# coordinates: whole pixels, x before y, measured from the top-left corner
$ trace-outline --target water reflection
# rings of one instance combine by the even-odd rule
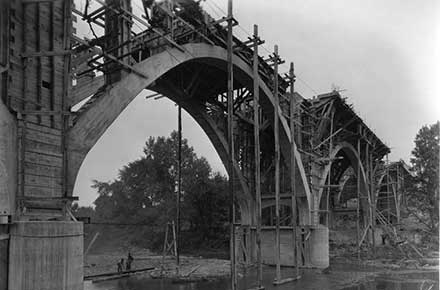
[[[224,290],[228,288],[228,280],[209,281],[193,283],[189,283],[179,284],[174,283],[170,280],[164,279],[152,279],[133,277],[122,279],[97,283],[86,282],[84,289],[87,290],[142,290],[146,289],[151,290],[218,290]]]

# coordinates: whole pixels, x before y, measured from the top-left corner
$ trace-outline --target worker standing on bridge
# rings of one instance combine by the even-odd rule
[[[175,11],[176,15],[180,17],[187,22],[197,27],[201,25],[204,21],[204,16],[202,12],[203,11],[201,7],[200,6],[200,1],[188,0],[174,0],[174,6],[179,7],[179,10]]]

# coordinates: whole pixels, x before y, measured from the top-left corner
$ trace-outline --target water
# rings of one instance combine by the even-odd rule
[[[427,272],[423,273],[419,272],[415,273],[408,272],[406,273],[402,273],[383,275],[379,275],[375,277],[373,281],[366,282],[360,285],[345,288],[344,290],[410,290],[416,289],[419,290],[439,290],[439,276],[438,272]]]
[[[302,279],[298,281],[276,287],[272,285],[274,274],[274,269],[270,267],[265,267],[264,271],[263,284],[267,290],[290,290],[294,289],[311,290],[317,289],[322,290],[338,289],[351,290],[410,290],[414,289],[421,290],[439,290],[439,284],[438,282],[439,276],[438,272],[396,272],[384,274],[360,271],[350,268],[350,271],[333,271],[329,274],[322,274],[316,270],[306,270],[302,271]],[[214,281],[208,281],[193,283],[175,284],[170,280],[151,279],[145,276],[138,275],[127,278],[96,283],[86,282],[84,289],[87,290],[225,290],[230,289],[229,283],[229,279],[222,279]],[[246,277],[242,277],[239,281],[239,285],[238,289],[248,289],[255,286],[255,273],[250,273]],[[287,277],[292,276],[292,269],[283,269],[282,276]],[[357,281],[364,281],[363,283],[355,282]]]
[[[153,290],[220,290],[224,290],[228,288],[228,281],[224,280],[221,280],[213,282],[203,282],[193,283],[177,284],[173,284],[171,280],[149,279],[141,279],[133,277],[118,280],[102,282],[98,283],[93,283],[86,282],[84,290]]]

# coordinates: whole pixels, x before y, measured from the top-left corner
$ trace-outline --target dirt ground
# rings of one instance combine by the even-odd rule
[[[229,275],[230,271],[230,264],[228,260],[185,256],[181,256],[180,263],[179,276],[176,267],[176,259],[173,257],[166,257],[162,266],[162,256],[154,254],[147,250],[136,249],[131,251],[134,261],[131,268],[133,270],[151,267],[154,267],[154,270],[148,271],[149,275],[154,278],[164,277],[169,278],[180,276],[186,277],[189,276],[193,279],[217,278]],[[128,252],[118,251],[114,251],[109,253],[90,254],[85,258],[84,273],[85,277],[92,275],[115,272],[117,271],[117,262],[122,258],[126,259]]]

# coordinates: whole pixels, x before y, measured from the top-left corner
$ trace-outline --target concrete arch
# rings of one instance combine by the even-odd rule
[[[368,186],[365,171],[361,162],[360,157],[357,152],[353,145],[344,141],[339,143],[335,146],[330,154],[331,159],[335,158],[340,151],[343,151],[347,156],[350,161],[351,166],[357,173],[358,166],[360,167],[361,181],[360,183],[361,187],[361,191],[359,191],[370,199],[369,189]],[[320,181],[318,195],[318,207],[321,201],[323,189],[329,173],[330,172],[331,164],[325,166],[322,177]]]
[[[262,202],[262,209],[264,209],[270,207],[275,206],[275,200],[266,200]],[[291,208],[292,207],[292,203],[291,199],[280,199],[280,203],[279,201],[280,206],[283,205]]]
[[[273,208],[275,212],[275,202],[274,201],[263,203],[262,204],[262,226],[271,226],[263,222],[270,216],[266,215],[268,214],[267,210]],[[279,203],[280,209],[280,217],[282,217],[283,213],[283,207],[284,209],[284,215],[286,212],[285,212],[287,209],[287,212],[291,217],[292,211],[292,206],[291,201],[287,200],[280,200],[280,205]],[[291,220],[292,219],[289,219],[289,223]]]
[[[145,76],[134,73],[130,73],[120,81],[107,89],[105,93],[95,101],[94,105],[79,117],[75,125],[68,131],[67,140],[67,153],[68,163],[67,174],[69,193],[72,192],[78,171],[85,157],[89,151],[112,123],[133,99],[144,89],[154,86],[157,79],[176,67],[190,61],[208,62],[219,67],[226,67],[227,52],[223,48],[202,43],[183,45],[184,51],[173,48],[169,48],[163,52],[152,56],[140,63],[134,65],[135,69]],[[217,151],[223,162],[227,161],[228,151],[226,137],[216,128],[215,123],[196,102],[183,101],[175,96],[167,96],[182,104],[183,108],[197,121],[206,132]],[[234,78],[248,87],[252,87],[252,68],[242,59],[234,54],[233,58],[234,68]],[[269,116],[274,114],[273,106],[274,101],[270,90],[260,78],[260,95],[261,105],[265,113]],[[285,158],[290,158],[290,141],[289,130],[287,121],[280,113],[279,117],[281,125],[280,131],[281,149]],[[237,163],[234,164],[236,175],[239,179],[245,195],[248,197],[252,196],[241,173]],[[304,172],[300,172],[309,207],[311,203],[311,196],[306,177]],[[299,152],[296,149],[295,154],[299,167],[303,167]]]
[[[395,178],[393,176],[389,175],[389,180],[386,180],[386,176],[387,176],[385,172],[382,172],[378,180],[376,185],[375,196],[375,204],[377,204],[380,191],[381,191],[382,183],[384,182],[384,178],[385,179],[387,183],[391,183],[391,188],[393,191],[393,183],[397,182]]]
[[[391,208],[392,212],[396,214],[399,211],[398,206],[399,203],[396,197],[395,192],[396,188],[395,187],[395,183],[397,183],[396,179],[393,176],[389,175],[387,176],[385,172],[380,175],[378,182],[377,180],[374,201],[375,206],[380,212],[381,208],[379,206],[379,201],[381,196],[383,197],[383,195],[381,195],[382,191],[382,187],[387,185],[386,184],[387,183],[391,183],[390,186],[392,199],[391,204]],[[381,185],[384,183],[385,182],[385,185]]]

